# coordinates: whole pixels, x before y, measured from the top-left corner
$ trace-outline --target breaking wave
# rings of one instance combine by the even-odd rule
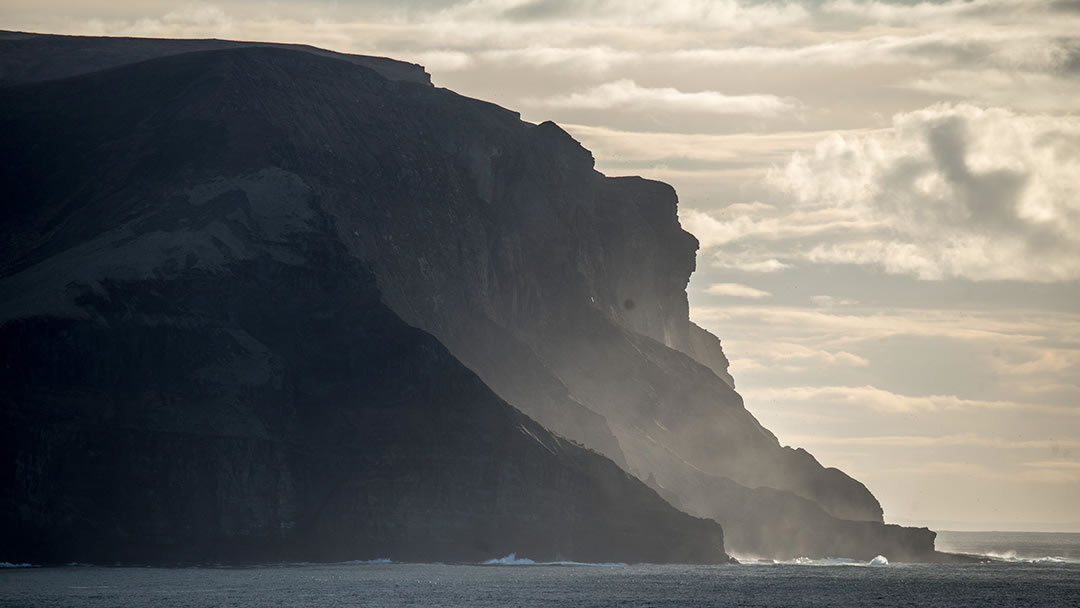
[[[779,561],[767,559],[755,558],[738,558],[741,564],[750,565],[770,565],[774,564],[791,565],[820,566],[832,566],[881,567],[889,565],[888,559],[885,556],[879,555],[869,561],[865,561],[847,558],[816,558],[800,557],[790,560]]]
[[[0,562],[0,568],[32,568],[37,567],[35,564],[25,563]]]
[[[989,552],[981,555],[991,560],[1013,563],[1050,564],[1075,564],[1080,563],[1080,559],[1055,556],[1042,556],[1042,557],[1018,555],[1016,551],[1008,551],[1004,552]]]
[[[625,566],[628,564],[615,562],[608,563],[598,562],[553,561],[545,562],[539,562],[526,558],[518,558],[515,552],[500,558],[490,559],[482,563],[482,565],[491,566]]]

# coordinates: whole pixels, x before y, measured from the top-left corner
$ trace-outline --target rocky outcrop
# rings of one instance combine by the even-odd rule
[[[881,507],[864,486],[836,469],[825,469],[805,451],[784,447],[750,415],[735,392],[718,341],[689,322],[685,287],[694,267],[697,241],[678,225],[675,192],[665,184],[637,178],[607,178],[595,171],[591,154],[554,123],[526,124],[515,112],[418,83],[390,79],[354,61],[277,48],[249,47],[193,53],[161,51],[158,59],[1,93],[11,108],[2,187],[17,194],[0,244],[10,278],[59,253],[56,242],[85,243],[95,235],[86,225],[122,226],[175,193],[161,186],[181,176],[215,201],[240,180],[256,191],[279,191],[278,170],[298,177],[325,215],[334,241],[374,277],[383,303],[405,322],[432,335],[506,401],[560,436],[598,451],[659,490],[673,504],[724,523],[745,553],[781,554],[777,530],[830,529],[837,534],[809,533],[796,547],[801,555],[835,555],[839,547],[853,554],[915,555],[933,551],[933,534],[882,525]],[[88,163],[84,150],[25,146],[37,136],[44,115],[50,128],[77,141],[106,137],[125,143],[96,147],[92,157],[96,172],[73,177],[72,170]],[[215,237],[202,250],[207,256],[228,239]],[[68,106],[75,87],[82,102],[78,114]],[[832,542],[841,533],[854,540],[846,546]],[[771,514],[788,518],[776,527]]]
[[[729,362],[722,348],[721,341],[711,333],[690,321],[689,328],[689,340],[686,349],[681,350],[708,368],[730,387],[735,388],[734,379],[729,371]]]

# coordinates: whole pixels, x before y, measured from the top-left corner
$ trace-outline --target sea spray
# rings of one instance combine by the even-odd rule
[[[488,559],[480,565],[497,566],[583,566],[606,567],[618,567],[627,566],[627,564],[622,562],[588,562],[566,561],[559,561],[537,562],[531,559],[525,558],[518,558],[515,551],[506,556],[499,558]]]

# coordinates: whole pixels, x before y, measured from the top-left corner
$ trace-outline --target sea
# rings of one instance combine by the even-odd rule
[[[0,571],[0,607],[49,607],[241,608],[268,607],[540,607],[561,606],[590,608],[641,607],[950,607],[1080,607],[1080,534],[979,532],[940,532],[938,549],[984,556],[978,563],[948,564],[890,564],[885,556],[868,562],[840,559],[798,559],[785,562],[746,560],[740,565],[706,566],[626,564],[537,563],[518,555],[500,556],[479,564],[403,564],[386,559],[330,564],[276,564],[234,567],[208,565],[176,568],[72,564],[65,567],[38,567],[31,564],[4,564]]]

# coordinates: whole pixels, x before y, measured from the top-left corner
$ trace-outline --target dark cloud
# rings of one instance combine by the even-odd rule
[[[566,0],[533,0],[506,10],[502,14],[505,18],[515,21],[536,21],[564,17],[576,11],[580,4]]]
[[[1080,0],[1055,0],[1047,4],[1051,11],[1074,14],[1080,13]]]

